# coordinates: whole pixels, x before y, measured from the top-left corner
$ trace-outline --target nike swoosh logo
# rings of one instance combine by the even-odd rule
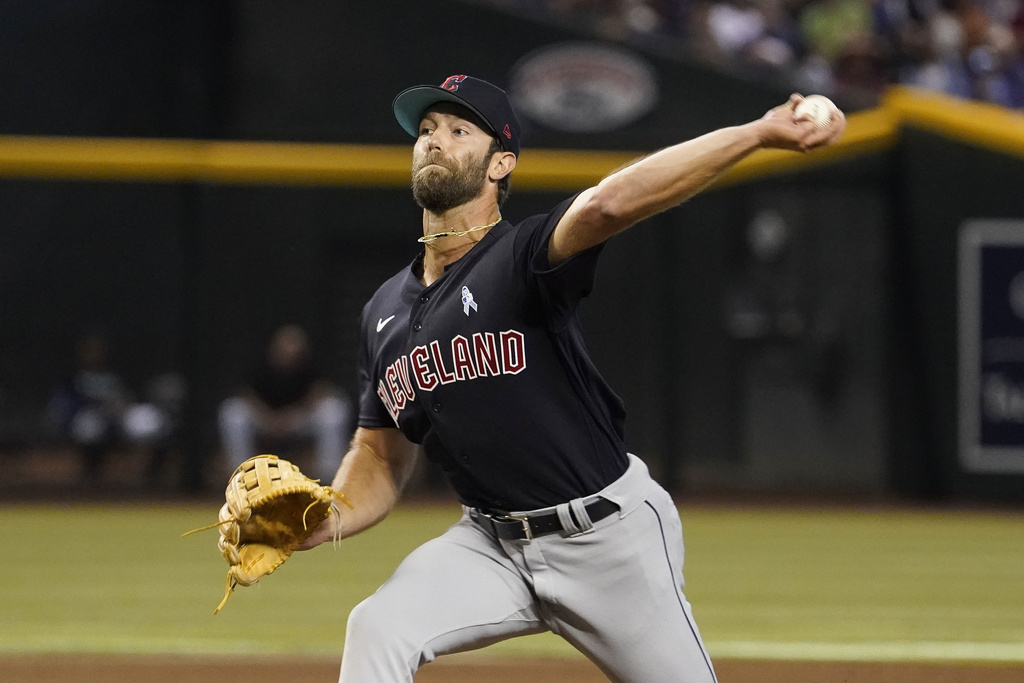
[[[385,319],[379,318],[378,322],[376,326],[376,331],[379,333],[391,320],[395,318],[395,315],[391,315],[391,316]]]

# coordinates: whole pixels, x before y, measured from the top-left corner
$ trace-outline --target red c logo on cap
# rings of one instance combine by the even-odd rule
[[[449,77],[441,84],[441,88],[447,91],[453,92],[458,90],[459,84],[468,77],[464,75],[454,75]]]
[[[507,124],[506,124],[503,129],[503,133],[509,140],[512,137],[509,125]]]

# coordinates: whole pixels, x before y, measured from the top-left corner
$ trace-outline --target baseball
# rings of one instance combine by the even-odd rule
[[[794,113],[797,119],[808,118],[813,121],[816,128],[824,128],[829,126],[832,120],[833,112],[837,109],[835,104],[827,97],[820,95],[809,95],[802,100],[795,108]]]

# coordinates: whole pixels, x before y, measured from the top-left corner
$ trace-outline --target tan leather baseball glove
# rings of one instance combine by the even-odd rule
[[[237,585],[250,586],[279,567],[330,514],[338,514],[337,501],[352,507],[342,494],[307,477],[292,463],[273,455],[259,455],[243,462],[231,476],[225,494],[226,501],[220,510],[218,523],[188,532],[184,535],[212,528],[220,528],[219,549],[229,565],[225,596],[214,612],[218,614]]]

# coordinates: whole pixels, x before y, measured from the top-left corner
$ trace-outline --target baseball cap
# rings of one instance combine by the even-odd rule
[[[451,75],[439,86],[421,85],[408,88],[397,95],[393,103],[393,110],[398,121],[404,130],[414,137],[418,136],[420,123],[423,113],[431,106],[440,102],[453,102],[466,107],[482,119],[501,142],[506,150],[519,156],[521,131],[519,122],[505,92],[487,81],[464,75]]]

